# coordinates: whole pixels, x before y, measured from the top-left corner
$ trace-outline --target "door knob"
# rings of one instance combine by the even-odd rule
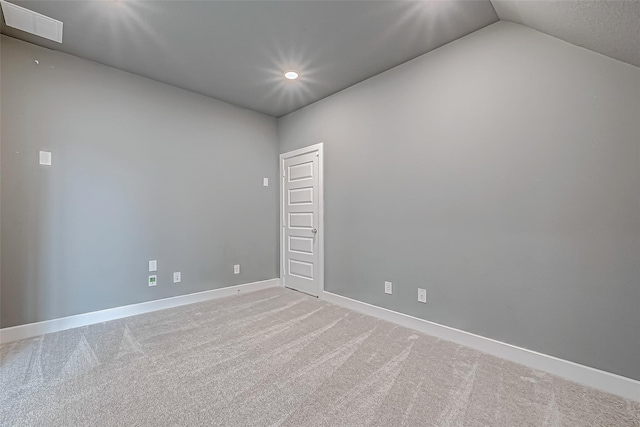
[[[312,228],[312,233],[315,234],[316,234],[318,230],[315,228],[313,230]]]

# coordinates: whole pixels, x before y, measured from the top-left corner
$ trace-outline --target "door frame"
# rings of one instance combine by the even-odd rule
[[[280,265],[280,273],[281,285],[285,285],[284,267],[286,258],[285,255],[285,228],[284,224],[285,208],[284,185],[285,187],[284,174],[284,160],[304,154],[318,152],[318,196],[319,200],[318,209],[318,232],[316,236],[318,240],[319,261],[318,262],[319,288],[317,291],[318,297],[321,297],[324,291],[324,213],[323,158],[323,143],[321,142],[310,146],[280,154],[279,180],[280,184],[280,213],[279,217]]]

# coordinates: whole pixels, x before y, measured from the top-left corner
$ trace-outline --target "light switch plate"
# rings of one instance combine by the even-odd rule
[[[39,161],[40,165],[51,165],[52,163],[52,152],[40,151],[39,154]]]
[[[173,281],[174,283],[178,283],[181,282],[181,272],[174,272],[173,275]]]
[[[239,274],[240,272],[240,266],[241,265],[237,264],[235,265],[234,266],[234,274]]]
[[[157,271],[157,260],[150,260],[149,263],[149,272],[153,272]]]
[[[388,294],[392,294],[392,282],[386,281],[384,282],[385,286],[385,293]]]
[[[148,286],[153,287],[151,286],[156,286],[157,282],[157,276],[155,275],[149,275],[148,280]]]
[[[418,301],[422,303],[426,303],[426,289],[424,289],[418,288]]]
[[[263,186],[267,187],[268,185],[268,178],[263,178]]]

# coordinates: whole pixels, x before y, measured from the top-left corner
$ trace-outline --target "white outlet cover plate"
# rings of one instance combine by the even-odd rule
[[[181,272],[174,272],[173,275],[173,281],[174,283],[178,283],[181,282]]]
[[[240,272],[240,265],[234,265],[234,274],[239,274]]]
[[[418,301],[424,303],[426,303],[426,289],[420,289],[419,287],[418,292]]]
[[[157,276],[155,275],[149,275],[148,282],[148,286],[152,287],[157,285]]]
[[[52,163],[52,152],[40,151],[39,154],[39,161],[40,165],[51,165]]]
[[[157,271],[157,260],[150,260],[149,263],[149,272],[153,272]]]
[[[263,178],[263,186],[268,187],[268,178]]]
[[[385,281],[385,293],[388,294],[392,294],[392,282]]]

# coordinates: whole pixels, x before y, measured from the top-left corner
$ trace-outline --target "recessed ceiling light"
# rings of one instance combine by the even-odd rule
[[[284,76],[286,79],[293,80],[297,79],[299,77],[299,73],[293,70],[289,70],[284,73]]]

